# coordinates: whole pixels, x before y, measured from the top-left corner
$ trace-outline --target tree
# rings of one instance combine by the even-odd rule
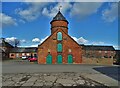
[[[0,43],[5,43],[5,42],[10,44],[15,47],[18,47],[16,46],[20,45],[20,40],[14,37],[10,37],[12,38],[0,38]]]
[[[16,47],[20,44],[20,40],[16,39],[15,38],[14,42],[13,42],[15,47]]]

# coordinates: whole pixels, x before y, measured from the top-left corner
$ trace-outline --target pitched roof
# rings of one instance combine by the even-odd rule
[[[68,24],[68,22],[65,17],[64,17],[60,11],[57,13],[57,14],[50,23],[52,23],[54,21],[60,21],[58,20],[66,21]]]
[[[118,53],[120,56],[120,50],[115,50],[117,55]]]
[[[0,48],[0,53],[5,53],[5,50],[2,48]]]
[[[5,40],[1,38],[0,40],[1,42],[0,43],[0,47],[8,47],[13,48],[13,46],[7,42],[5,42]]]
[[[79,46],[80,46],[71,36],[62,30],[67,36],[71,39]]]
[[[44,43],[55,33],[56,33],[57,30],[52,34],[40,44],[39,43],[38,47],[42,45]],[[62,30],[67,36],[71,39],[79,46],[80,46],[71,36]]]
[[[13,53],[26,53],[33,52],[37,52],[37,47],[19,47],[15,48],[12,48],[10,52]]]
[[[113,51],[114,51],[116,50],[112,47],[114,46],[106,46],[94,45],[82,45],[84,50],[97,50],[110,51],[108,50]]]

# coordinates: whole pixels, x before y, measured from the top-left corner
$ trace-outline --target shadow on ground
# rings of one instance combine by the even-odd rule
[[[104,74],[116,80],[120,81],[120,66],[113,66],[115,67],[111,66],[107,66],[109,67],[100,67],[92,68],[95,70],[102,73],[103,74]]]

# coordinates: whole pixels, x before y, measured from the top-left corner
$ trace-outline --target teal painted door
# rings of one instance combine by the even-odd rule
[[[62,55],[58,55],[57,57],[57,61],[58,63],[62,63]]]
[[[52,56],[49,54],[46,59],[46,63],[48,64],[52,64]]]
[[[68,55],[68,63],[73,63],[73,59],[72,55]]]

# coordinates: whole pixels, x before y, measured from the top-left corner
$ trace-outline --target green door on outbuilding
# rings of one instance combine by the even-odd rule
[[[46,59],[46,63],[48,64],[52,64],[52,57],[49,53]]]
[[[68,63],[73,63],[73,56],[72,55],[68,55]]]
[[[62,55],[58,55],[57,58],[57,63],[62,63]]]

